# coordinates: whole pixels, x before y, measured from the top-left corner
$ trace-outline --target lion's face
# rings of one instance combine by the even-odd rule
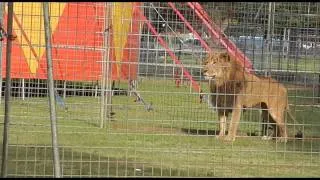
[[[230,71],[231,67],[230,58],[228,54],[226,53],[213,53],[209,55],[204,62],[203,73],[205,77],[205,79],[210,80],[214,80],[219,84],[223,82],[229,78]]]

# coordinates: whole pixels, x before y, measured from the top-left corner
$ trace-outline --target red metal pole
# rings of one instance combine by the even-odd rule
[[[139,8],[138,11],[138,12],[143,21],[145,21],[148,27],[151,31],[157,38],[158,42],[162,45],[171,57],[175,63],[176,64],[180,65],[181,69],[183,70],[184,76],[188,78],[190,81],[194,90],[196,90],[196,92],[200,92],[200,88],[199,84],[195,81],[194,80],[190,74],[186,68],[185,70],[185,68],[181,62],[170,49],[166,43],[163,39],[158,33],[151,23],[150,22],[143,14],[140,10]]]
[[[209,46],[207,44],[196,31],[197,30],[194,30],[192,26],[185,18],[175,6],[174,3],[170,2],[168,2],[168,4],[174,11],[185,24],[194,35],[199,39],[201,44],[207,51],[211,52],[211,50]]]
[[[252,65],[248,57],[245,56],[236,46],[232,41],[228,39],[224,33],[222,33],[220,29],[211,21],[209,17],[201,6],[201,4],[188,2],[189,7],[193,9],[197,15],[203,22],[207,27],[212,35],[211,37],[214,38],[214,37],[219,40],[222,45],[226,48],[228,52],[244,65],[247,69],[246,70],[250,72],[251,69],[252,71]]]
[[[220,27],[215,24],[210,18],[209,16],[203,8],[200,3],[195,2],[194,4],[195,6],[204,17],[216,30],[218,32],[224,37],[226,37],[226,34],[225,36],[224,32],[221,31]],[[232,46],[236,47],[236,46],[233,42],[228,39],[225,40],[229,41],[226,43],[230,44],[228,43],[232,44]]]

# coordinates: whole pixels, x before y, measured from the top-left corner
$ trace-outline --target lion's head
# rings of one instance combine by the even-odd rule
[[[233,73],[235,69],[235,61],[225,52],[221,52],[217,53],[212,53],[205,59],[203,69],[203,73],[206,79],[210,81],[214,81],[217,86],[221,85],[225,82],[232,79]]]

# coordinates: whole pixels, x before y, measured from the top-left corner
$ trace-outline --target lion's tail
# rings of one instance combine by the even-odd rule
[[[290,110],[289,105],[288,97],[287,96],[287,101],[286,110],[292,121],[296,124],[298,124],[298,122],[292,114]]]
[[[294,123],[298,123],[298,122],[292,114],[289,108],[287,108],[287,112],[290,117],[294,122]]]

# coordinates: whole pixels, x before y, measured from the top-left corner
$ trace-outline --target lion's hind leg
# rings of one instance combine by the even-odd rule
[[[265,103],[261,103],[261,108],[262,124],[261,135],[263,140],[269,140],[277,134],[276,131],[277,128],[276,127],[274,119],[273,119],[268,110],[268,108],[266,104]],[[271,133],[270,131],[271,129]]]
[[[263,136],[267,136],[268,124],[270,121],[269,117],[270,117],[268,112],[268,108],[266,104],[265,103],[261,103],[261,108],[262,124],[261,135]]]
[[[276,136],[281,138],[277,140],[279,141],[282,142],[287,142],[287,131],[286,126],[284,120],[284,108],[276,107],[269,109],[269,112],[274,121],[275,121],[278,128],[278,132],[279,132]],[[276,109],[277,108],[279,109]]]
[[[276,123],[272,117],[269,113],[268,110],[263,110],[262,113],[262,127],[261,132],[262,140],[269,140],[275,137],[279,134],[279,129],[276,125]]]
[[[263,109],[261,114],[262,116],[261,131],[261,135],[263,140],[267,140],[271,139],[274,134],[275,136],[275,133],[274,132],[270,134],[269,131],[270,128],[272,128],[274,127],[269,124],[273,122],[273,121],[272,117],[269,114],[268,110]]]

